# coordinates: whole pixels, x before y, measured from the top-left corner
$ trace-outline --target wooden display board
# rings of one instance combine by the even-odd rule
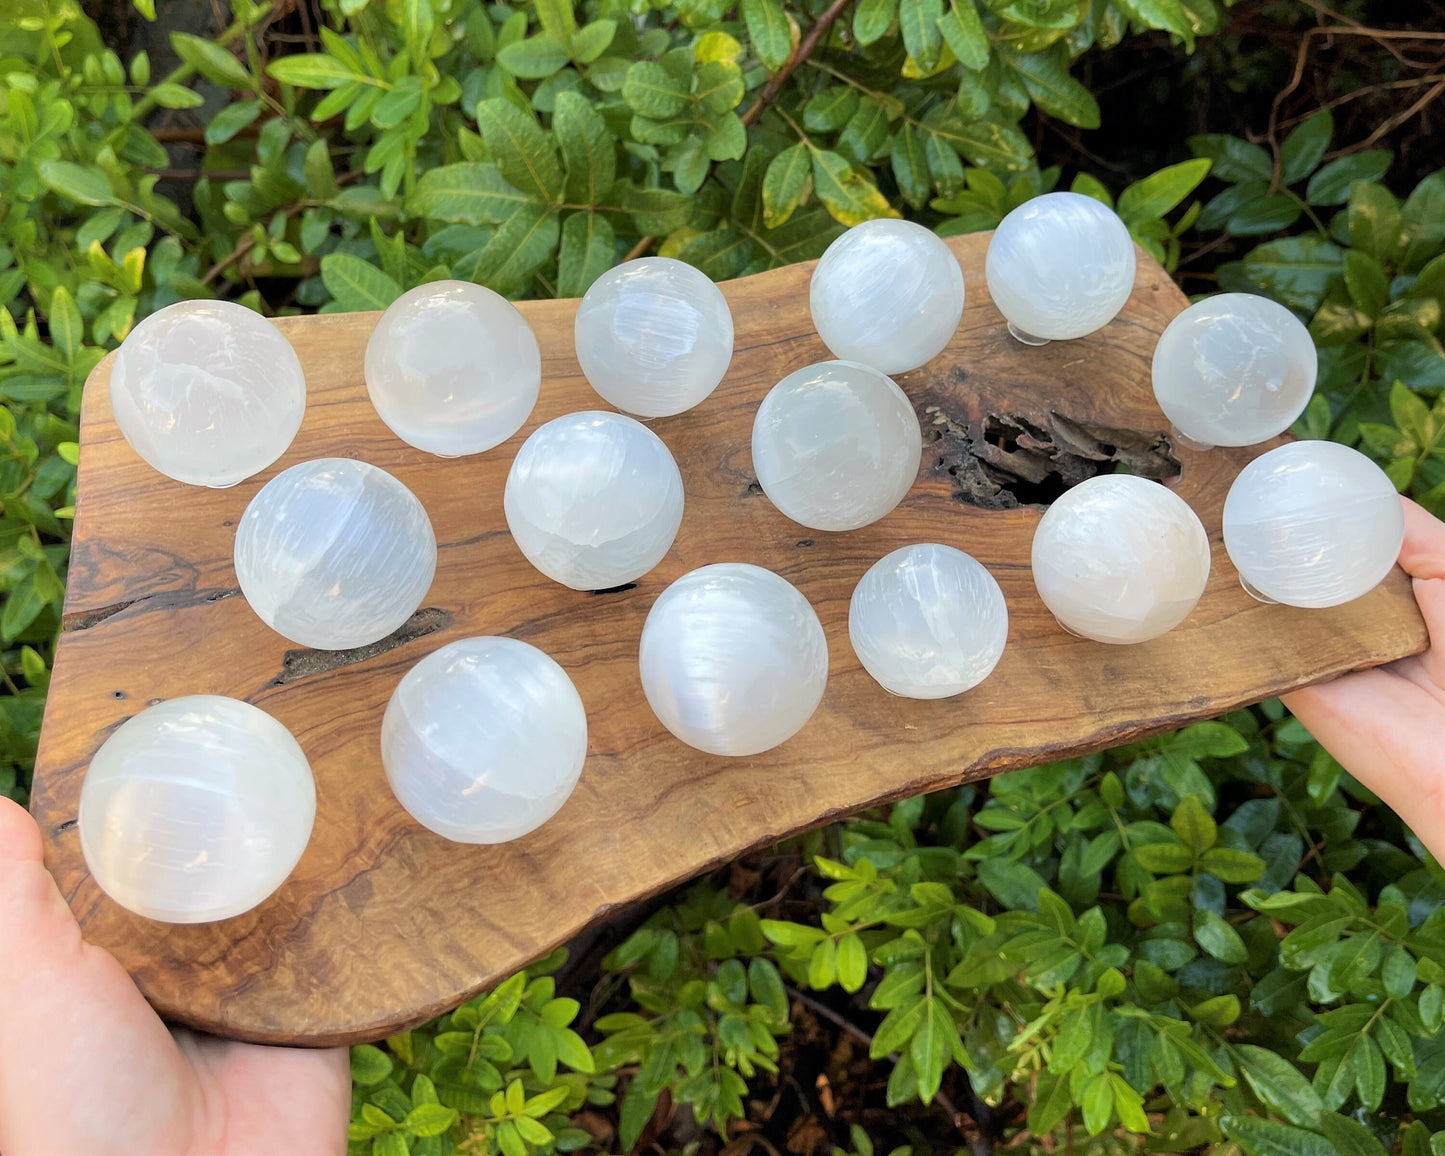
[[[790,523],[757,490],[748,452],[753,414],[766,391],[787,373],[828,356],[808,317],[809,262],[724,284],[737,329],[734,363],[716,393],[691,412],[651,423],[679,461],[687,511],[673,551],[634,587],[598,594],[572,592],[534,572],[509,537],[502,512],[503,482],[518,445],[539,423],[571,411],[604,407],[580,373],[573,351],[574,300],[521,303],[543,350],[542,397],[522,432],[478,457],[442,461],[401,443],[375,415],[363,387],[363,351],[378,313],[280,319],[305,368],[310,400],[300,435],[276,467],[229,490],[188,488],[149,469],[119,435],[108,401],[109,358],[94,370],[84,396],[76,524],[64,623],[37,760],[32,806],[45,834],[48,864],[90,939],[113,952],[163,1016],[227,1037],[315,1045],[372,1040],[440,1013],[561,943],[596,918],[757,847],[872,804],[1135,739],[1339,674],[1422,651],[1428,638],[1402,572],[1351,605],[1317,612],[1260,604],[1245,594],[1220,542],[1221,505],[1232,478],[1263,447],[1203,453],[1169,447],[1150,387],[1150,357],[1160,331],[1187,302],[1163,270],[1142,252],[1134,294],[1116,321],[1086,339],[1027,349],[1008,336],[982,277],[987,233],[949,240],[964,269],[968,304],[953,343],[928,366],[897,378],[918,409],[928,440],[917,485],[894,514],[860,531],[828,535]],[[112,731],[151,702],[201,692],[252,701],[290,727],[313,764],[319,794],[314,836],[291,879],[253,912],[211,925],[169,926],[131,915],[104,896],[85,870],[74,820],[88,760]],[[451,844],[415,824],[391,796],[379,760],[379,726],[395,683],[420,658],[453,639],[504,633],[541,646],[570,672],[589,711],[590,751],[578,789],[554,820],[517,842],[491,847]],[[359,652],[300,651],[262,624],[239,594],[231,562],[234,529],[250,497],[282,467],[320,456],[355,456],[394,472],[428,508],[440,547],[436,580],[418,615],[395,636]],[[664,586],[691,568],[718,561],[748,561],[779,571],[811,600],[827,632],[832,673],[820,709],[798,736],[766,754],[737,760],[705,755],[676,741],[652,715],[641,692],[636,653],[644,616]],[[1065,634],[1037,598],[1029,572],[1030,539],[1048,494],[1116,460],[1171,481],[1203,518],[1214,551],[1205,597],[1179,629],[1141,646],[1109,647]],[[990,680],[958,698],[919,702],[889,696],[860,668],[847,639],[847,607],[855,581],[883,553],[919,540],[953,544],[982,560],[1003,586],[1011,618],[1007,652]]]

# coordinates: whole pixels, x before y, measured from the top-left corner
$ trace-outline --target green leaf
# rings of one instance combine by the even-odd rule
[[[1214,820],[1198,798],[1193,795],[1187,795],[1176,808],[1171,818],[1171,827],[1180,840],[1198,856],[1214,845],[1217,839],[1217,829]]]
[[[989,40],[973,0],[950,0],[949,9],[939,21],[939,29],[945,41],[964,66],[975,71],[983,70],[989,62],[990,52]]]
[[[981,120],[965,122],[956,121],[940,126],[925,124],[923,128],[943,136],[959,152],[977,166],[1009,172],[1020,172],[1027,169],[1033,158],[1033,151],[1027,139],[1016,125]]]
[[[1294,1065],[1275,1052],[1257,1045],[1239,1044],[1233,1050],[1237,1065],[1249,1086],[1265,1106],[1283,1116],[1292,1124],[1313,1127],[1318,1121],[1323,1108],[1319,1096],[1311,1084]]]
[[[1306,188],[1306,199],[1313,205],[1334,205],[1346,202],[1356,181],[1377,181],[1386,173],[1393,159],[1393,154],[1384,150],[1367,150],[1332,160],[1313,174]]]
[[[479,102],[476,112],[479,129],[502,174],[508,182],[523,192],[549,202],[560,200],[563,182],[561,170],[551,138],[542,130],[533,117],[504,98],[492,98]]]
[[[865,98],[839,136],[835,146],[837,151],[857,166],[866,167],[888,140],[889,126],[886,112],[880,104],[870,98]]]
[[[1048,51],[1021,55],[1012,60],[1013,67],[1019,73],[1030,96],[1041,111],[1071,124],[1087,129],[1099,128],[1100,111],[1096,100],[1085,86],[1068,73],[1068,51],[1060,44]],[[1162,173],[1146,179],[1143,184],[1161,177]],[[1163,211],[1147,215],[1161,216]],[[1196,165],[1201,162],[1185,162]]]
[[[520,205],[538,202],[508,184],[495,164],[464,162],[423,171],[414,190],[405,203],[408,214],[446,222],[475,225],[500,223],[508,218]]]
[[[813,96],[804,107],[803,120],[806,128],[815,132],[827,132],[841,129],[852,117],[860,104],[860,98],[856,90],[842,85],[824,89]]]
[[[820,200],[834,218],[845,226],[851,226],[872,218],[899,216],[871,181],[854,170],[846,159],[835,152],[819,149],[810,145],[812,160],[814,186]]]
[[[1235,928],[1213,911],[1197,909],[1193,917],[1193,931],[1195,939],[1206,953],[1227,964],[1243,964],[1248,957],[1247,948]]]
[[[296,87],[310,89],[332,89],[352,81],[365,79],[364,75],[335,57],[324,53],[285,56],[270,63],[267,68],[268,74],[278,81]]]
[[[674,190],[655,188],[640,188],[624,184],[619,199],[619,206],[631,214],[634,227],[641,234],[667,234],[685,225],[691,213],[693,205],[692,198]]]
[[[574,59],[583,64],[591,63],[601,57],[616,36],[617,22],[609,18],[602,18],[591,22],[579,29],[572,39],[572,54]]]
[[[361,1045],[350,1049],[350,1072],[352,1081],[362,1087],[368,1087],[378,1084],[390,1074],[393,1068],[393,1063],[390,1057],[380,1049],[372,1045]]]
[[[533,275],[557,248],[560,230],[557,213],[549,207],[536,202],[529,202],[518,207],[477,254],[471,277],[505,295],[514,295],[522,290]]]
[[[171,32],[170,43],[177,56],[208,80],[225,88],[245,90],[253,90],[255,85],[250,73],[238,59],[217,42],[183,32]]]
[[[459,1118],[459,1113],[453,1108],[445,1107],[439,1103],[423,1103],[413,1108],[406,1116],[402,1122],[406,1129],[415,1137],[437,1136],[447,1131]]]
[[[1273,178],[1273,163],[1269,153],[1261,147],[1236,137],[1220,134],[1203,134],[1189,137],[1188,144],[1197,157],[1213,160],[1212,174],[1220,180],[1234,182],[1252,178],[1268,182]]]
[[[1220,1122],[1225,1135],[1239,1146],[1247,1156],[1337,1156],[1330,1142],[1317,1134],[1292,1125],[1251,1116],[1225,1115]]]
[[[897,15],[899,0],[861,0],[855,8],[853,20],[854,35],[860,45],[866,47],[881,39],[888,31]]]
[[[1273,296],[1287,306],[1311,313],[1318,307],[1329,287],[1342,275],[1343,253],[1338,247],[1313,233],[1266,243],[1256,248],[1244,259],[1243,270],[1246,276],[1269,291]]]
[[[1362,251],[1351,249],[1343,254],[1343,271],[1346,286],[1354,305],[1371,318],[1377,317],[1389,301],[1389,281],[1386,273],[1375,258]]]
[[[1406,239],[1406,247],[1401,259],[1402,268],[1407,272],[1412,272],[1425,266],[1432,259],[1441,260],[1437,255],[1445,244],[1445,173],[1438,171],[1424,178],[1409,195],[1401,209],[1402,224]]]
[[[610,190],[616,178],[616,148],[614,139],[604,119],[587,98],[576,92],[558,93],[555,104],[552,125],[566,168],[566,197],[574,203],[598,206]]]
[[[1284,182],[1290,184],[1301,180],[1315,170],[1327,150],[1334,131],[1333,118],[1328,109],[1322,108],[1309,116],[1288,134],[1281,146],[1280,155]]]
[[[543,28],[560,42],[568,43],[576,29],[574,0],[534,0],[534,9]]]
[[[551,76],[567,64],[570,58],[566,47],[551,34],[544,31],[520,41],[507,45],[497,52],[497,62],[511,74],[521,79],[537,80]]]
[[[320,260],[320,273],[322,281],[334,300],[347,311],[383,310],[402,293],[401,286],[375,266],[356,256],[344,253],[331,253]]]
[[[84,321],[74,299],[64,286],[59,286],[53,291],[49,307],[48,318],[51,341],[69,362],[83,343],[84,333]]]
[[[689,102],[690,94],[678,79],[660,64],[650,61],[639,61],[628,66],[622,89],[623,99],[634,112],[656,119],[664,119],[677,115]]]
[[[1192,52],[1194,47],[1194,26],[1189,13],[1179,0],[1113,0],[1114,5],[1136,22],[1146,27],[1172,32],[1181,38],[1187,51]]]
[[[179,83],[163,82],[150,88],[150,95],[161,107],[169,109],[185,109],[197,107],[204,103],[204,97]]]
[[[1193,867],[1195,857],[1193,852],[1186,846],[1180,843],[1161,842],[1136,846],[1133,851],[1134,858],[1146,869],[1157,874],[1176,874],[1188,871]]]
[[[852,993],[860,990],[867,978],[868,966],[867,953],[862,941],[857,934],[847,934],[838,941],[837,949],[836,966],[839,985],[847,992]]]
[[[1125,188],[1118,198],[1117,211],[1126,224],[1133,225],[1163,216],[1172,210],[1192,192],[1210,171],[1212,162],[1207,158],[1198,158],[1164,168]]]
[[[1224,847],[1214,846],[1204,853],[1200,860],[1200,866],[1226,883],[1242,884],[1256,881],[1266,872],[1267,865],[1264,859],[1250,853]]]
[[[812,181],[812,160],[808,146],[800,143],[781,152],[769,163],[762,187],[765,225],[769,228],[775,228],[783,224],[808,194]]]
[[[1047,885],[1042,876],[1026,864],[1017,861],[996,857],[979,861],[977,872],[979,883],[1006,907],[1015,910],[1037,910],[1039,892]]]
[[[1105,1072],[1092,1077],[1084,1086],[1081,1104],[1084,1127],[1090,1135],[1098,1135],[1107,1125],[1112,1117],[1114,1105],[1114,1092],[1113,1085]]]
[[[373,1141],[371,1149],[372,1156],[409,1156],[409,1151],[406,1141],[400,1133],[394,1132],[387,1132],[376,1136]]]
[[[938,60],[943,41],[938,22],[944,11],[942,0],[899,0],[899,21],[902,38],[908,54],[925,70],[931,69]]]
[[[793,49],[792,28],[778,0],[742,0],[742,11],[754,52],[770,72],[777,72],[788,59]]]
[[[922,136],[912,123],[904,123],[893,137],[890,159],[892,170],[900,192],[913,208],[919,209],[927,202],[932,186],[932,180]]]
[[[1027,1127],[1036,1135],[1047,1135],[1053,1131],[1069,1112],[1073,1106],[1069,1079],[1057,1077],[1046,1071],[1040,1074],[1037,1088],[1028,1108]]]
[[[833,985],[837,979],[837,949],[833,939],[825,938],[816,945],[810,958],[808,973],[808,984],[816,990],[823,990]]]
[[[117,200],[106,178],[99,169],[86,167],[65,161],[47,159],[39,161],[38,170],[42,182],[53,191],[61,194],[78,203],[96,206],[116,204]]]
[[[207,122],[204,132],[204,137],[207,144],[218,145],[230,140],[239,132],[254,122],[258,117],[262,109],[262,102],[258,99],[249,99],[235,102],[223,108]]]
[[[1357,183],[1351,190],[1347,212],[1348,227],[1351,247],[1375,258],[1382,263],[1389,263],[1398,255],[1402,240],[1402,219],[1398,203],[1392,194],[1382,186],[1369,183]]]
[[[612,227],[602,213],[574,212],[563,221],[558,268],[558,296],[580,297],[596,279],[616,262],[616,243]]]
[[[1322,1114],[1318,1122],[1318,1129],[1333,1146],[1337,1156],[1386,1156],[1386,1150],[1369,1129],[1356,1121],[1331,1112]]]

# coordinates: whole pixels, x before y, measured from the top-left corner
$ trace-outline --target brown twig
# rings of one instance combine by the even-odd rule
[[[254,248],[255,242],[254,234],[248,233],[235,247],[232,252],[210,267],[201,279],[203,284],[209,284],[225,270],[240,260]]]
[[[851,0],[833,0],[775,75],[770,78],[757,98],[741,116],[744,126],[750,126],[758,120],[767,104],[773,100],[794,71],[809,58],[823,36],[851,2]]]
[[[1399,126],[1422,110],[1445,90],[1445,79],[1441,79],[1437,84],[1406,109],[1383,122],[1366,138],[1360,147],[1367,148],[1382,137]]]
[[[640,257],[648,251],[657,239],[654,235],[646,235],[641,238],[628,252],[623,259],[624,262],[633,260]]]

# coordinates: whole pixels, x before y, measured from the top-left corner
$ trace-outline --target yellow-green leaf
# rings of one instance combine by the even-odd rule
[[[573,213],[563,222],[558,267],[558,295],[565,297],[581,296],[598,277],[616,262],[616,246],[613,229],[602,214],[583,211]]]
[[[754,52],[770,72],[777,72],[790,56],[793,48],[793,28],[778,0],[742,0],[742,11]]]
[[[811,150],[814,186],[820,200],[835,219],[846,226],[852,226],[872,218],[900,216],[872,182],[854,170],[847,160],[836,152],[809,146]]]
[[[551,138],[540,127],[532,116],[504,98],[491,98],[480,102],[477,108],[477,121],[483,137],[503,176],[519,190],[550,202],[559,200],[562,192],[562,173]]]
[[[808,147],[800,143],[779,153],[769,164],[762,186],[764,221],[768,228],[776,228],[785,222],[810,191],[812,180],[812,160]]]

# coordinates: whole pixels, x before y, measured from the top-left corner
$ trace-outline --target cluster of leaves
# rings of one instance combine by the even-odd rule
[[[1334,134],[1331,114],[1323,109],[1307,118],[1285,137],[1275,157],[1260,145],[1217,133],[1191,138],[1192,151],[1213,163],[1209,175],[1227,184],[1204,205],[1195,225],[1243,238],[1274,234],[1303,222],[1307,230],[1269,240],[1217,269],[1221,289],[1267,293],[1306,320],[1319,351],[1319,383],[1299,432],[1358,445],[1382,463],[1400,491],[1409,493],[1438,516],[1445,515],[1445,365],[1445,170],[1426,176],[1402,202],[1381,183],[1392,156],[1382,149],[1347,153],[1322,164]]]
[[[663,1090],[721,1132],[744,1114],[748,1080],[769,1081],[788,1030],[790,993],[822,992],[871,1038],[870,1058],[888,1067],[886,1104],[929,1103],[947,1086],[996,1107],[1014,1102],[1031,1137],[1175,1153],[1211,1146],[1252,1156],[1440,1154],[1445,1148],[1445,1088],[1445,870],[1273,702],[1110,753],[1062,762],[904,803],[836,829],[837,856],[814,858],[824,905],[815,923],[766,919],[704,884],[652,918],[604,960],[601,991],[617,991],[611,972],[628,978],[621,1006],[590,1025],[600,1041],[563,1059],[582,1075],[559,1077],[531,1062],[502,1013],[545,981],[517,979],[405,1042],[407,1066],[432,1076],[422,1089],[459,1113],[452,1137],[488,1130],[508,1156],[525,1156],[500,1139],[501,1088],[519,1079],[518,1099],[567,1084],[571,1104],[612,1094],[614,1076],[624,1075],[618,1138],[624,1150],[637,1143]],[[420,1101],[383,1103],[361,1090],[357,1138],[385,1111],[399,1134]],[[570,1023],[576,1004],[548,1015],[549,986],[521,1000],[545,1022]],[[459,1065],[476,1059],[481,1091],[457,1095]],[[592,1145],[558,1119],[544,1122],[553,1135]]]

